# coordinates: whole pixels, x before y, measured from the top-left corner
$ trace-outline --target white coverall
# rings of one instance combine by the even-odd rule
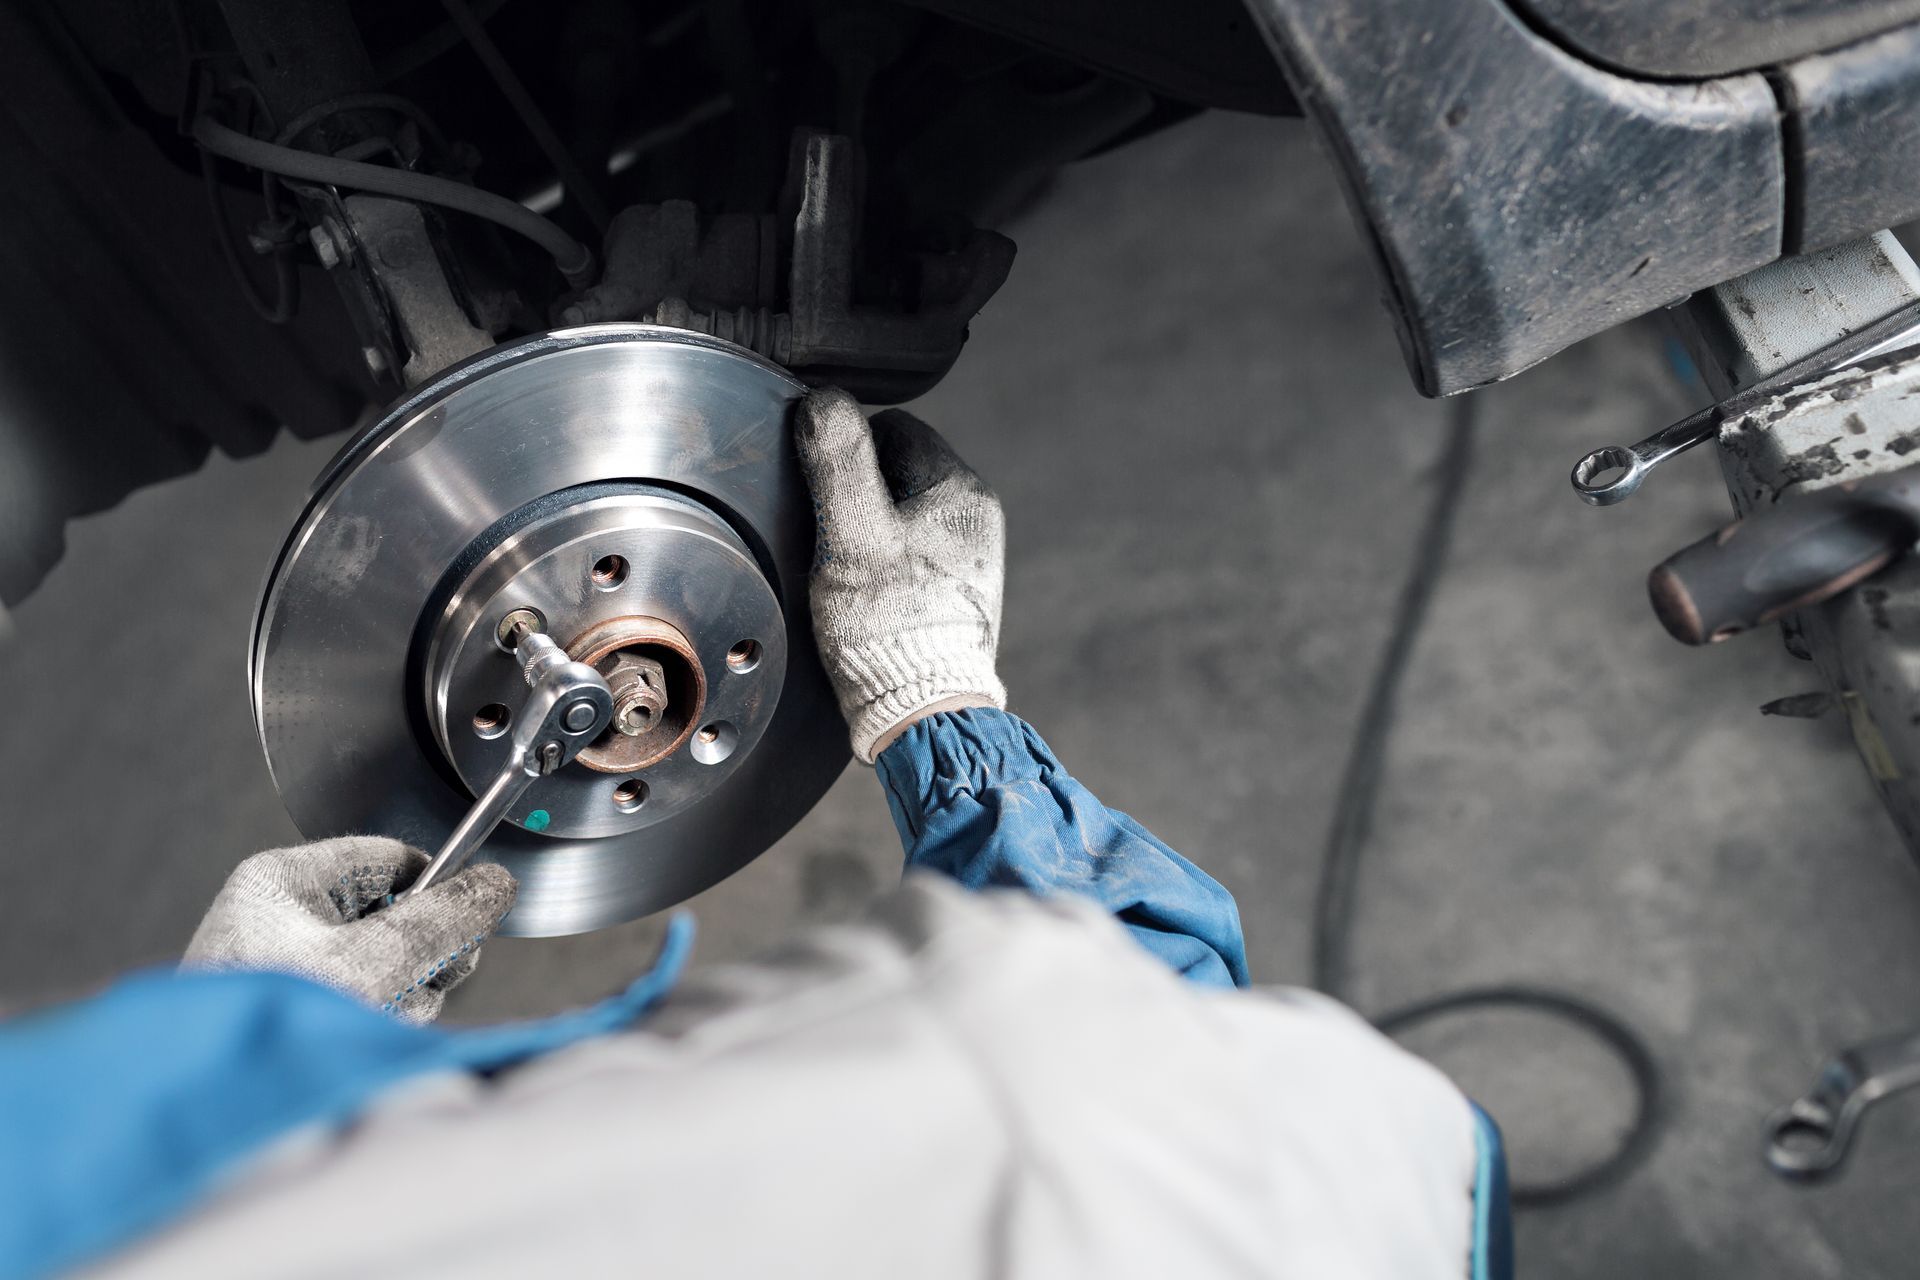
[[[1358,1280],[1456,1280],[1472,1274],[1477,1120],[1453,1084],[1336,1003],[1304,990],[1220,991],[1185,982],[1084,900],[962,890],[933,873],[914,873],[855,926],[816,929],[766,960],[694,973],[638,1030],[586,1042],[494,1077],[432,1076],[395,1091],[347,1132],[295,1138],[204,1207],[98,1269],[100,1277],[586,1275],[916,1277],[1290,1276]]]

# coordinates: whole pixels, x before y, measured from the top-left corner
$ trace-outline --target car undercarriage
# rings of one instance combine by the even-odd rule
[[[513,619],[606,683],[607,713],[549,769],[531,771],[477,841],[523,885],[506,932],[545,937],[603,928],[679,903],[745,866],[813,807],[846,763],[805,608],[815,518],[783,432],[798,397],[834,385],[875,406],[915,401],[964,360],[969,328],[1019,266],[1004,224],[1042,199],[1059,172],[1211,110],[1267,115],[1316,133],[1366,243],[1411,383],[1425,396],[1458,396],[1509,378],[1585,339],[1657,312],[1713,402],[1636,445],[1600,445],[1574,467],[1576,496],[1611,507],[1684,447],[1713,443],[1741,519],[1655,570],[1653,606],[1675,636],[1699,644],[1775,622],[1822,687],[1780,714],[1841,716],[1907,847],[1920,853],[1920,667],[1911,653],[1920,577],[1902,555],[1920,533],[1908,479],[1920,272],[1889,229],[1920,216],[1920,4],[1617,5],[1585,0],[1270,0],[1023,6],[996,0],[692,3],[656,12],[619,0],[453,0],[392,6],[331,0],[40,0],[0,11],[0,160],[16,178],[0,197],[0,390],[8,404],[0,606],[20,603],[60,559],[66,523],[206,461],[355,429],[275,548],[247,644],[250,708],[276,788],[307,835],[372,829],[435,848],[512,759],[533,681]],[[1919,1080],[1917,1043],[1903,1034],[1842,1054],[1823,1085],[1779,1115],[1773,1166],[1802,1179],[1832,1172],[1866,1103]],[[1199,206],[1163,233],[1166,254],[1211,232]]]

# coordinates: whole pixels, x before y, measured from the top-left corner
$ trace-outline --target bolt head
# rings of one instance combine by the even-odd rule
[[[312,227],[309,233],[309,239],[323,268],[331,270],[337,267],[341,260],[340,249],[329,229],[323,225]]]
[[[665,669],[657,660],[618,651],[598,667],[606,677],[614,697],[612,725],[619,733],[638,737],[655,729],[668,709]]]
[[[544,630],[544,621],[534,609],[518,608],[502,617],[496,628],[496,640],[500,647],[510,653],[516,649],[526,634]]]

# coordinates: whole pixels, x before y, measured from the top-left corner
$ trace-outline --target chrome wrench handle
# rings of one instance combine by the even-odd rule
[[[1811,1091],[1774,1114],[1767,1129],[1766,1161],[1782,1177],[1798,1181],[1819,1181],[1837,1172],[1846,1158],[1863,1114],[1874,1104],[1890,1095],[1920,1086],[1920,1029],[1874,1039],[1842,1050],[1823,1067]]]
[[[533,782],[542,776],[536,769],[528,771],[529,758],[517,751],[465,814],[413,884],[395,896],[399,900],[421,891],[462,867],[518,802]]]
[[[1576,463],[1571,476],[1572,486],[1583,501],[1596,506],[1614,505],[1632,495],[1656,465],[1717,435],[1721,425],[1802,384],[1873,357],[1920,343],[1920,302],[1912,303],[1786,366],[1716,404],[1700,410],[1631,446],[1609,445],[1589,452]],[[1596,484],[1597,476],[1616,470],[1621,474]]]
[[[519,632],[512,650],[532,691],[514,716],[507,759],[415,881],[395,897],[397,901],[425,889],[464,866],[535,781],[562,768],[609,726],[614,702],[606,679],[594,668],[572,660],[550,637],[538,632]]]

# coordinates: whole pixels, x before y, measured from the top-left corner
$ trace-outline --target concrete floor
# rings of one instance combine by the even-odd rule
[[[1609,334],[1480,397],[1480,435],[1453,556],[1410,670],[1361,887],[1356,1000],[1371,1009],[1467,982],[1523,979],[1573,988],[1618,1009],[1648,1036],[1671,1076],[1670,1123],[1651,1163],[1621,1188],[1519,1221],[1524,1275],[1904,1277],[1920,1242],[1906,1194],[1920,1176],[1920,1098],[1888,1103],[1873,1116],[1848,1178],[1817,1192],[1781,1187],[1758,1164],[1758,1126],[1833,1046],[1920,1018],[1920,885],[1836,723],[1761,719],[1758,704],[1815,683],[1766,633],[1701,653],[1667,640],[1641,595],[1645,568],[1723,520],[1728,507],[1708,455],[1678,461],[1625,508],[1588,510],[1567,491],[1567,466],[1593,444],[1635,439],[1690,406],[1648,330]],[[1444,410],[1411,392],[1366,262],[1326,167],[1301,124],[1212,116],[1074,169],[1014,228],[1022,256],[953,376],[919,405],[1003,493],[1012,545],[1002,666],[1014,700],[1090,786],[1215,872],[1239,896],[1258,980],[1302,980],[1316,867],[1345,753],[1427,497]],[[329,447],[284,442],[267,455],[148,491],[71,529],[68,558],[16,615],[17,641],[0,655],[0,687],[13,729],[1,747],[0,1004],[30,1004],[176,953],[230,866],[249,851],[295,839],[260,762],[243,693],[243,646],[260,572]],[[1516,1015],[1486,1015],[1426,1030],[1414,1039],[1503,1120],[1521,1177],[1563,1170],[1606,1144],[1627,1115],[1621,1072],[1579,1037]],[[704,962],[750,953],[801,921],[842,918],[898,873],[898,846],[871,777],[852,768],[813,814],[751,868],[698,899]],[[643,966],[659,925],[649,920],[578,939],[496,942],[452,1009],[463,1020],[546,1011],[607,992]],[[123,727],[113,749],[74,769],[64,726],[100,717]]]

